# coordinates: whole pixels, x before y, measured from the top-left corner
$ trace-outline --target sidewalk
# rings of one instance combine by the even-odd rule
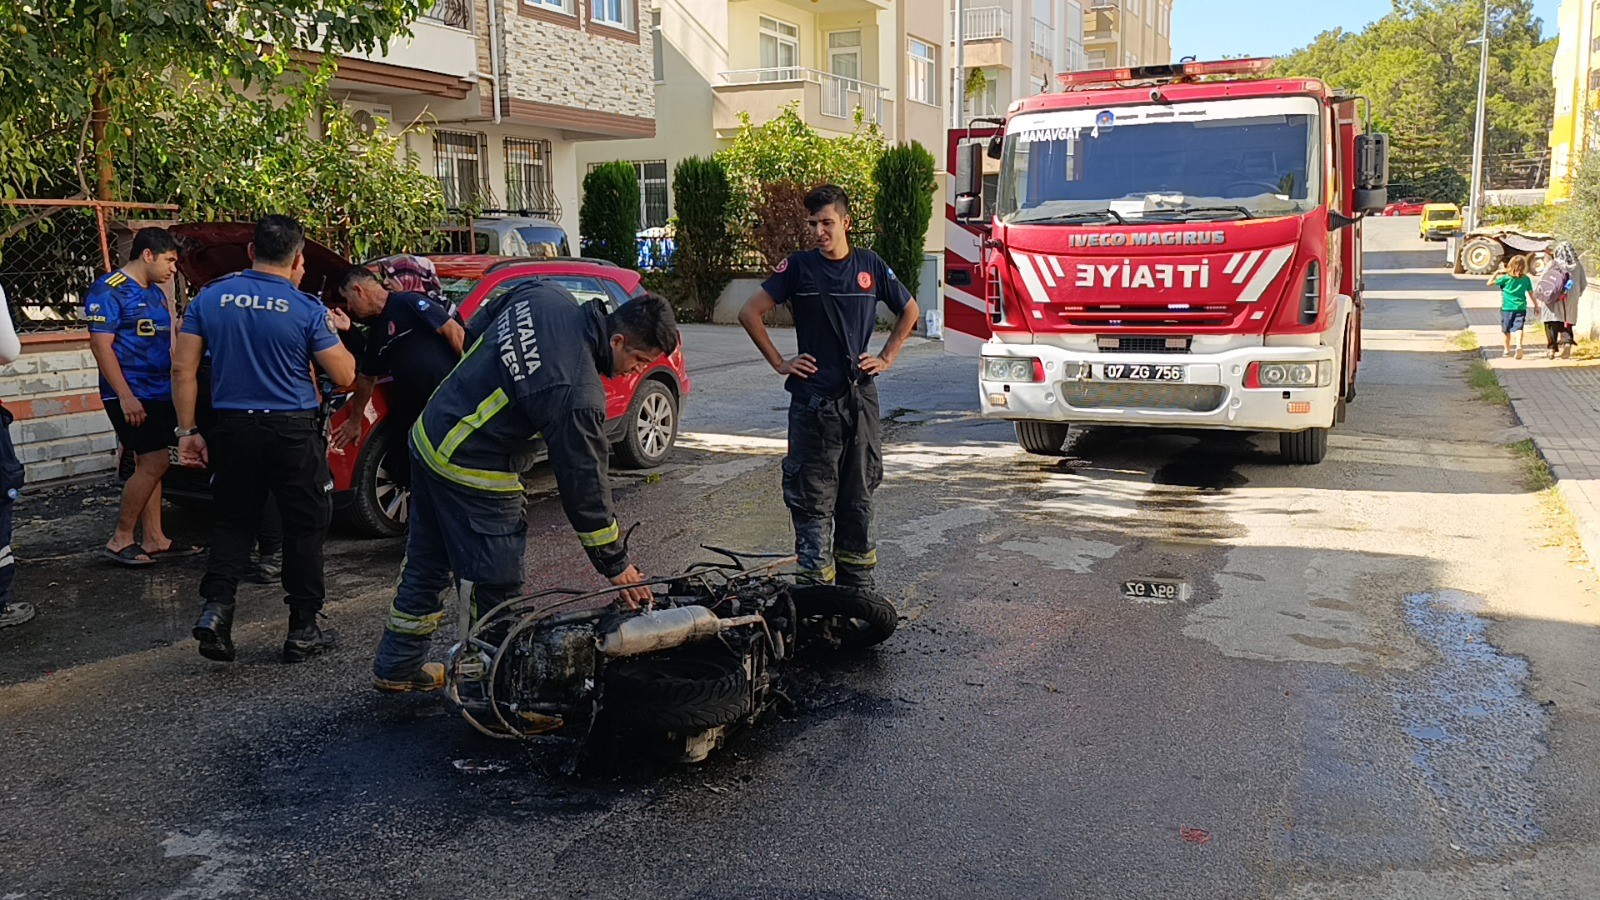
[[[1498,291],[1482,288],[1482,278],[1460,275],[1461,289],[1456,299],[1480,345],[1482,355],[1509,397],[1515,415],[1554,474],[1562,498],[1573,515],[1582,547],[1592,566],[1600,569],[1600,361],[1547,360],[1544,332],[1532,311],[1524,340],[1524,359],[1502,358]]]

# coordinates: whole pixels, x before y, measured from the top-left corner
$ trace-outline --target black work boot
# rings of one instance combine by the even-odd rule
[[[336,634],[332,629],[324,630],[317,624],[315,614],[302,620],[299,616],[291,615],[290,630],[283,646],[282,661],[287,664],[298,663],[334,649],[337,645]]]
[[[850,588],[870,593],[875,591],[875,581],[872,567],[856,567],[841,564],[838,568],[835,583],[840,587]]]
[[[282,552],[260,554],[245,575],[245,580],[258,584],[274,584],[280,581],[283,569]]]
[[[221,662],[233,662],[236,656],[231,633],[234,610],[233,606],[219,601],[208,600],[204,604],[200,615],[192,631],[193,636],[199,643],[199,654],[208,659]]]

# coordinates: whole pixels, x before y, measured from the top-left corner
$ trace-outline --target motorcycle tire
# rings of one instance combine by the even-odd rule
[[[647,654],[615,661],[606,666],[603,702],[615,725],[623,728],[693,733],[733,723],[747,715],[750,709],[749,679],[741,660],[724,654],[675,652]]]
[[[801,630],[814,637],[831,635],[840,649],[853,650],[863,649],[881,643],[894,633],[898,624],[898,612],[888,599],[868,590],[830,585],[808,585],[794,588],[791,592]]]

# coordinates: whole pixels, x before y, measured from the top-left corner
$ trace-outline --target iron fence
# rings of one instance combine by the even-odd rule
[[[471,3],[467,0],[436,0],[422,15],[423,19],[452,27],[464,29],[471,29]]]
[[[26,333],[86,327],[82,300],[95,279],[124,262],[133,235],[140,227],[171,224],[170,214],[178,208],[171,205],[72,200],[11,200],[0,202],[0,287],[4,287],[17,331]]]

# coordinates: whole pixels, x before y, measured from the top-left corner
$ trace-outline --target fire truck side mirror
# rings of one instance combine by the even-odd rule
[[[1357,159],[1356,188],[1366,190],[1386,189],[1389,182],[1389,135],[1380,133],[1357,136],[1356,155]]]
[[[977,142],[959,145],[957,152],[957,170],[955,174],[955,212],[958,220],[970,220],[978,217],[981,209],[984,145]]]
[[[1003,156],[1004,137],[1004,133],[995,133],[989,140],[987,144],[986,154],[989,159],[997,160],[1001,160]]]

